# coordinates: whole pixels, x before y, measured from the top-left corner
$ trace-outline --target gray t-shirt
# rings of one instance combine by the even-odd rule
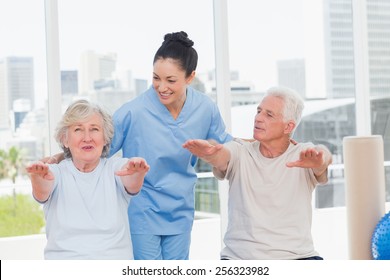
[[[214,174],[218,179],[229,179],[228,225],[224,240],[226,246],[221,253],[221,259],[243,259],[247,260],[264,259],[293,259],[304,258],[319,255],[314,249],[311,232],[312,214],[312,192],[318,183],[311,169],[285,167],[287,162],[298,160],[300,151],[314,145],[310,143],[290,145],[285,153],[275,158],[266,158],[259,152],[259,141],[242,144],[233,141],[224,145],[230,150],[231,158],[225,175],[214,168]]]

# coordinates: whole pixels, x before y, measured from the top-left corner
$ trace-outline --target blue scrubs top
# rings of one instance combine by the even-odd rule
[[[194,168],[197,158],[181,146],[184,142],[190,139],[213,139],[221,143],[232,140],[232,136],[226,132],[224,123],[217,106],[209,97],[191,87],[187,87],[187,98],[180,114],[175,120],[167,109],[160,101],[154,88],[150,87],[146,92],[121,106],[113,115],[115,132],[110,151],[111,155],[122,149],[123,156],[128,158],[136,156],[145,158],[151,168],[145,178],[140,194],[132,199],[128,209],[131,232],[137,234],[169,235],[180,234],[191,230],[194,217],[194,191],[197,178]]]

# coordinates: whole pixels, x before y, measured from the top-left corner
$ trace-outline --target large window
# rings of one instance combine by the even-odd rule
[[[1,40],[0,55],[0,206],[0,236],[4,236],[39,233],[43,222],[43,215],[38,210],[35,215],[33,208],[39,208],[38,204],[31,198],[31,188],[29,180],[24,172],[26,163],[42,157],[49,152],[48,120],[47,107],[46,51],[44,5],[44,0],[35,0],[29,1],[15,0],[15,1],[0,1],[0,36]],[[34,226],[29,223],[35,219],[40,220]]]
[[[305,107],[303,119],[294,136],[297,141],[326,145],[333,154],[333,164],[330,171],[330,180],[327,185],[316,189],[315,205],[319,208],[339,206],[345,206],[343,163],[343,137],[357,134],[356,115],[361,113],[356,111],[356,94],[367,94],[359,82],[365,77],[354,77],[356,72],[353,12],[352,0],[278,0],[274,1],[258,0],[229,0],[229,29],[232,94],[233,105],[257,104],[265,90],[274,85],[282,85],[294,88],[305,98]],[[385,160],[389,161],[390,157],[390,87],[390,73],[389,69],[390,49],[389,37],[390,5],[387,1],[371,1],[367,0],[367,40],[369,69],[367,71],[371,101],[371,133],[382,135],[384,139]],[[252,128],[253,118],[256,112],[256,106],[247,105],[247,109],[233,107],[232,122],[232,133],[248,139],[252,136]],[[390,198],[390,175],[387,171],[387,202]]]
[[[302,94],[306,103],[303,119],[294,137],[298,142],[309,141],[325,145],[332,151],[334,162],[330,172],[329,185],[317,189],[315,203],[318,208],[344,206],[343,137],[356,134],[360,123],[355,120],[362,115],[356,105],[359,95],[368,93],[360,88],[356,74],[353,10],[353,0],[226,0],[227,6],[228,37],[230,76],[232,115],[232,135],[251,139],[253,119],[257,105],[266,89],[276,84],[292,87]],[[88,98],[105,106],[113,113],[120,105],[141,93],[151,85],[153,55],[162,42],[165,33],[185,30],[194,42],[199,55],[197,79],[194,85],[216,100],[216,74],[223,66],[215,65],[215,54],[223,50],[214,48],[214,32],[213,1],[167,0],[126,1],[58,0],[58,26],[61,96],[60,106],[64,110],[73,99]],[[49,133],[55,124],[48,125],[48,102],[46,53],[44,0],[0,2],[0,36],[2,40],[0,51],[0,148],[4,154],[14,147],[19,151],[21,165],[30,160],[35,160],[51,153],[53,140]],[[390,54],[390,2],[366,0],[368,88],[371,101],[371,133],[384,136],[387,200],[390,201],[390,70],[389,66]],[[200,175],[196,192],[196,210],[219,212],[218,184],[210,172],[210,166],[199,161],[197,171],[207,173]],[[21,168],[15,179],[3,172],[0,179],[0,194],[24,192],[30,194],[31,190]]]
[[[199,56],[196,79],[192,85],[204,92],[209,86],[209,78],[215,72],[213,17],[213,2],[208,0],[194,1],[173,0],[163,1],[152,0],[138,1],[119,0],[109,1],[101,1],[87,0],[83,1],[69,0],[58,0],[59,24],[60,60],[63,110],[75,98],[88,98],[106,107],[112,113],[121,105],[146,90],[151,84],[154,54],[163,41],[163,37],[167,33],[179,31],[185,31],[194,44]],[[215,178],[199,179],[196,190],[196,210],[211,212],[219,212],[217,185]]]
[[[197,71],[198,78],[214,69],[214,58],[212,1],[204,0],[194,2],[177,0],[159,1],[152,0],[138,1],[117,0],[111,1],[94,1],[58,0],[59,21],[60,63],[62,82],[63,105],[66,106],[72,98],[86,97],[107,106],[111,113],[126,101],[133,98],[151,85],[153,56],[163,41],[163,37],[167,33],[179,31],[185,31],[194,42],[194,47],[200,56]]]
[[[30,160],[41,156],[46,152],[44,148],[47,143],[47,123],[46,102],[47,98],[46,79],[46,62],[44,4],[42,0],[25,1],[17,0],[9,2],[1,1],[0,6],[1,15],[0,20],[0,36],[2,40],[0,51],[0,132],[0,148],[7,149],[11,146],[26,147],[26,157]]]

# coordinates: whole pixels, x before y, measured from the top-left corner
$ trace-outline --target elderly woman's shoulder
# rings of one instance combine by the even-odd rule
[[[103,165],[110,166],[115,170],[119,170],[129,159],[124,157],[120,157],[119,155],[114,155],[114,156],[107,158],[102,158],[102,160],[101,161]]]

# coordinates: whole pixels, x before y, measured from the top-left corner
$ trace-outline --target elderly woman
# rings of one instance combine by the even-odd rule
[[[64,151],[65,159],[58,164],[46,164],[42,162],[36,162],[27,167],[31,179],[34,199],[43,204],[46,221],[47,244],[45,250],[45,259],[132,259],[133,255],[130,234],[127,212],[128,205],[131,197],[139,192],[149,167],[144,159],[135,157],[128,159],[116,157],[106,158],[114,132],[111,116],[99,107],[84,100],[79,100],[69,106],[57,128],[55,138]]]

